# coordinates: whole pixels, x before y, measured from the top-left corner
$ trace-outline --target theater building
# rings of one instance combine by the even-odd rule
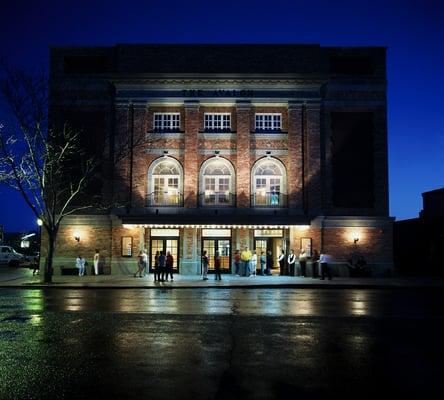
[[[215,252],[220,251],[223,272],[233,273],[233,253],[246,246],[260,253],[270,250],[275,261],[280,251],[305,249],[310,253],[315,249],[330,255],[335,274],[348,274],[344,264],[350,253],[358,251],[365,256],[375,276],[382,276],[392,269],[392,219],[388,214],[386,49],[382,47],[324,47],[317,45],[117,45],[113,47],[57,47],[51,49],[51,112],[54,119],[67,120],[82,130],[88,149],[104,161],[89,191],[90,198],[109,206],[106,211],[93,209],[66,218],[59,232],[55,262],[55,275],[61,272],[60,266],[72,265],[78,253],[91,260],[96,248],[100,249],[106,268],[114,275],[134,272],[138,250],[147,249],[152,268],[156,251],[171,251],[179,274],[201,274],[201,252],[208,251],[212,270]],[[119,143],[130,143],[126,155],[119,157]]]

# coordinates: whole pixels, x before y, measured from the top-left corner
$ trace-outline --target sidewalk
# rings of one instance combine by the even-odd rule
[[[222,281],[214,281],[214,275],[209,275],[208,281],[203,281],[201,276],[191,275],[175,275],[173,282],[154,283],[152,274],[142,278],[134,278],[133,276],[115,275],[86,276],[82,277],[76,276],[59,276],[53,277],[53,284],[41,284],[39,276],[32,276],[32,271],[25,269],[0,271],[0,287],[5,288],[111,288],[129,288],[146,289],[159,288],[163,289],[180,288],[298,288],[330,288],[334,289],[345,288],[444,288],[444,278],[335,278],[331,281],[309,278],[282,276],[268,276],[240,277],[232,275],[222,275]]]

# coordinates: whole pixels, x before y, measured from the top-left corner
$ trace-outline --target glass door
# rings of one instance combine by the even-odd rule
[[[203,238],[202,243],[202,254],[206,250],[209,261],[209,271],[214,272],[214,259],[216,252],[220,252],[219,253],[221,264],[221,273],[230,273],[231,257],[231,250],[230,239]]]
[[[177,274],[178,270],[179,260],[178,261],[179,253],[178,238],[157,238],[155,239],[151,239],[151,245],[150,247],[151,251],[150,262],[150,271],[152,272],[156,264],[156,260],[158,256],[162,251],[165,256],[169,250],[174,259],[173,269]]]

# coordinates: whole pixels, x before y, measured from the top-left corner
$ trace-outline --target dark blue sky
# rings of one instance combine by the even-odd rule
[[[168,1],[82,1],[30,1],[17,0],[1,7],[0,56],[7,57],[11,63],[33,68],[48,67],[48,46],[53,45],[112,45],[118,43],[318,43],[325,46],[332,45],[354,46],[377,45],[388,46],[388,104],[390,203],[390,214],[400,219],[416,217],[422,207],[421,192],[444,187],[444,103],[442,99],[444,91],[444,4],[443,0],[393,1],[335,1],[233,0],[215,1],[208,0]],[[34,227],[35,219],[18,196],[0,187],[0,224],[4,224],[7,230],[23,230]]]

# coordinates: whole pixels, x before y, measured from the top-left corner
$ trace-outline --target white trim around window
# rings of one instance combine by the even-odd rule
[[[282,130],[282,113],[255,113],[255,129],[261,131],[261,130],[265,131]]]
[[[153,116],[153,125],[154,131],[159,130],[171,130],[180,131],[180,113],[172,112],[155,112]]]
[[[226,131],[231,130],[231,113],[204,113],[204,131],[211,130],[224,130]]]

